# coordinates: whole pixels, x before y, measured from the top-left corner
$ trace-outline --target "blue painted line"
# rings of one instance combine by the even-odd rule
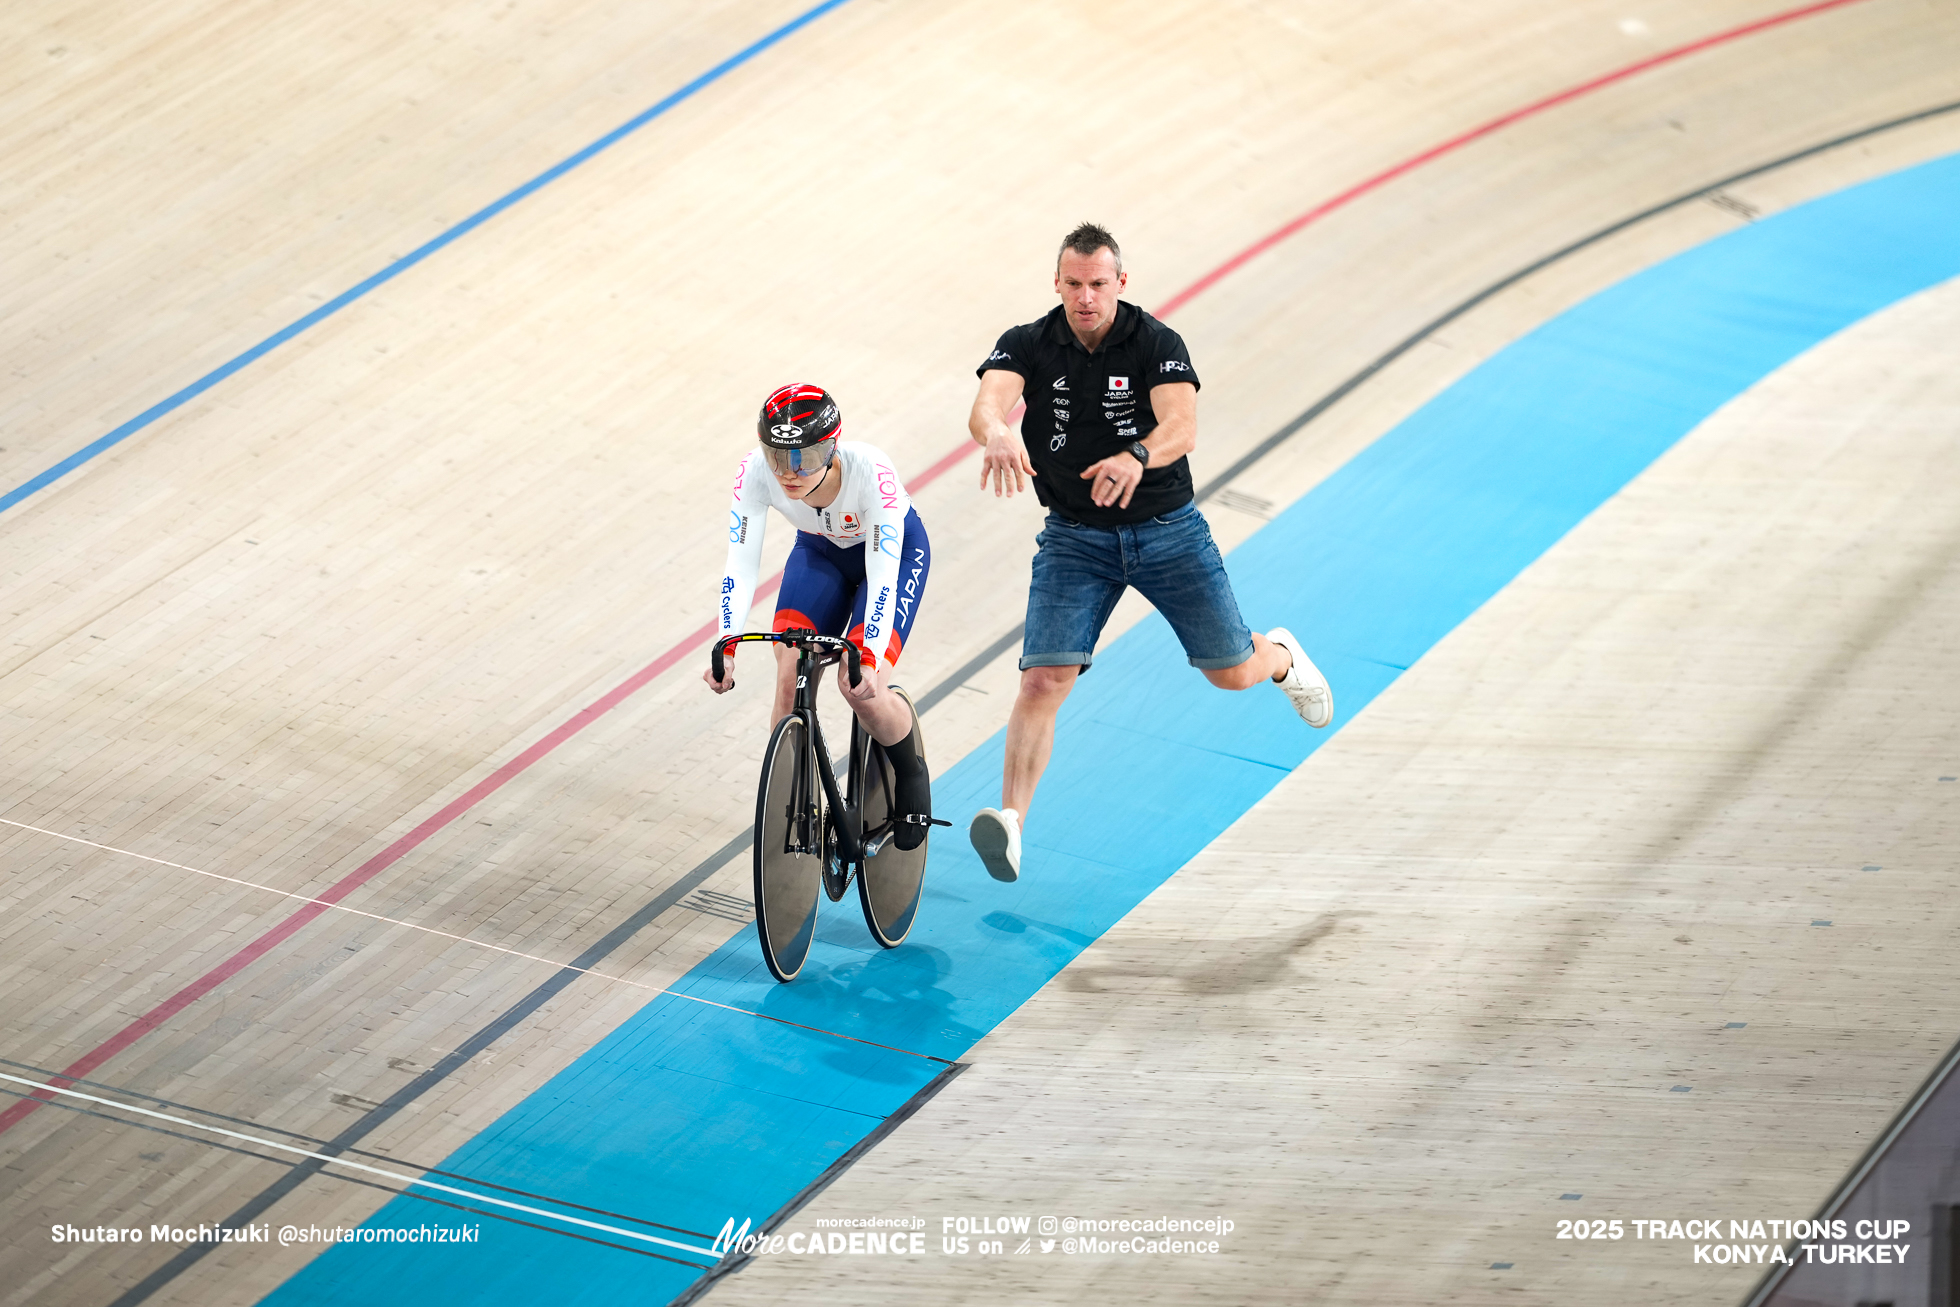
[[[872,945],[850,902],[826,910],[804,978],[787,987],[771,981],[745,928],[679,982],[682,992],[939,1057],[959,1057],[1268,792],[1430,648],[1714,410],[1814,344],[1905,296],[1960,274],[1960,155],[1853,188],[1734,232],[1619,283],[1514,343],[1386,435],[1234,552],[1230,570],[1249,618],[1292,626],[1333,681],[1342,718],[1327,732],[1309,732],[1275,693],[1219,694],[1186,667],[1168,625],[1153,615],[1105,652],[1066,706],[1017,885],[992,883],[956,833],[936,846],[927,902],[911,942],[889,953]],[[443,1163],[444,1169],[700,1230],[769,1216],[939,1070],[923,1060],[664,996],[646,1007]],[[268,1298],[275,1304],[528,1302],[542,1281],[570,1303],[667,1300],[693,1283],[695,1271],[486,1221],[481,1246],[367,1245],[329,1250]],[[936,780],[941,811],[964,812],[994,800],[1004,746],[998,734]],[[397,1198],[367,1223],[374,1228],[413,1228],[439,1209]],[[1314,829],[1299,831],[1297,873],[1313,876]],[[1263,944],[1256,912],[1247,916],[1245,950]],[[1111,975],[1109,985],[1147,985],[1151,978]]]
[[[260,358],[388,282],[512,206],[582,164],[849,0],[825,0],[739,51],[616,128],[467,217],[388,266],[289,324],[36,476],[0,496],[0,513],[132,436]]]

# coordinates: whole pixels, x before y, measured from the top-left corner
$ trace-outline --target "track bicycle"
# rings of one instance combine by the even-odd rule
[[[844,639],[802,629],[776,633],[749,633],[717,640],[710,650],[715,681],[724,680],[724,650],[742,642],[766,642],[789,646],[798,652],[794,708],[774,726],[763,758],[754,829],[754,888],[757,932],[766,964],[779,982],[790,982],[801,972],[813,940],[819,887],[832,902],[840,901],[855,879],[866,925],[881,947],[894,948],[907,937],[917,914],[929,840],[908,851],[893,841],[902,815],[895,812],[895,775],[882,747],[853,716],[849,759],[841,792],[823,736],[814,700],[823,670],[841,661],[854,688],[862,679],[857,647]],[[902,688],[890,686],[911,708],[921,761],[925,752],[916,710]],[[927,828],[951,823],[926,817]]]

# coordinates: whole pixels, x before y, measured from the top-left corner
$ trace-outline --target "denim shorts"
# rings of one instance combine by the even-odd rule
[[[1236,667],[1252,656],[1253,644],[1206,521],[1193,502],[1162,516],[1112,529],[1085,525],[1051,512],[1037,538],[1020,669],[1041,666],[1089,666],[1101,630],[1126,587],[1133,586],[1172,624],[1192,666],[1203,669]]]

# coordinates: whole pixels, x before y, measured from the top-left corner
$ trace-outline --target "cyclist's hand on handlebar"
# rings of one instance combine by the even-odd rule
[[[861,678],[857,687],[852,686],[846,666],[840,661],[838,669],[839,688],[847,699],[859,702],[868,702],[875,697],[878,687],[877,671],[875,666],[865,664],[861,669]],[[856,657],[858,653],[854,648],[849,656]]]
[[[704,669],[703,680],[718,694],[724,694],[733,689],[735,684],[733,651],[731,649],[725,656],[724,680],[716,682],[712,668]]]

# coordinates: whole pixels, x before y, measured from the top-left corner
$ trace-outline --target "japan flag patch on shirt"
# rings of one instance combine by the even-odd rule
[[[1130,389],[1130,379],[1126,376],[1109,376],[1109,390],[1113,392],[1126,391]]]

